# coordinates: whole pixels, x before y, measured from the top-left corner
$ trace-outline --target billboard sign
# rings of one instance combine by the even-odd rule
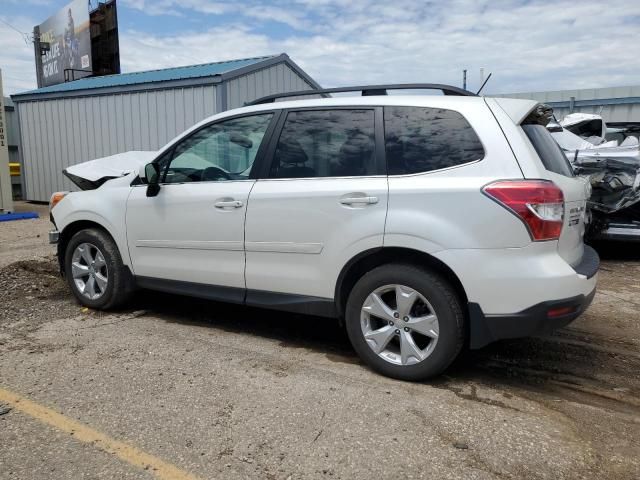
[[[85,70],[86,73],[74,71],[73,78],[80,78],[92,74],[91,43],[89,13],[87,0],[74,0],[39,26],[39,41],[41,46],[48,44],[41,58],[41,68],[39,72],[40,77],[39,85],[47,86],[65,82],[65,70],[69,69],[76,70]]]

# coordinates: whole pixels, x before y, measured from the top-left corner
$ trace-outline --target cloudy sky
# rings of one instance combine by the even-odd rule
[[[297,0],[268,1],[165,0],[118,0],[122,72],[134,71],[285,52],[323,86],[401,82],[434,82],[461,85],[462,69],[468,68],[470,89],[479,88],[480,68],[493,73],[487,92],[506,92],[632,85],[640,83],[640,1],[500,0],[407,1],[403,0]],[[66,4],[69,0],[0,0],[0,67],[3,71],[5,94],[36,88],[33,49],[15,29],[26,33]]]

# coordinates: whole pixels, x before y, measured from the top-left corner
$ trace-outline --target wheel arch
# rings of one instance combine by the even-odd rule
[[[442,261],[433,256],[421,251],[403,247],[381,247],[363,251],[348,261],[339,274],[335,289],[336,310],[339,316],[343,317],[348,296],[360,277],[367,272],[379,266],[391,263],[408,263],[414,265],[424,266],[444,276],[454,288],[465,306],[468,301],[466,292],[460,280],[453,270]]]
[[[57,254],[60,271],[63,276],[65,275],[65,258],[67,246],[69,242],[75,234],[82,230],[89,229],[97,229],[102,231],[109,235],[114,242],[117,248],[118,246],[117,241],[107,227],[93,220],[77,220],[70,223],[60,232],[60,236],[57,245]]]

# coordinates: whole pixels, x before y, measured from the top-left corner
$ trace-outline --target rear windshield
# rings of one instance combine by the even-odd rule
[[[546,169],[549,171],[569,177],[573,177],[574,173],[568,160],[564,153],[548,131],[545,126],[538,124],[524,124],[522,127],[537,153]]]

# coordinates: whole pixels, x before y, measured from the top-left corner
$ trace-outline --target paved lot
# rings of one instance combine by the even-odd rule
[[[52,249],[45,243],[49,222],[45,219],[0,224],[0,406],[14,407],[0,418],[0,479],[85,478],[345,478],[577,479],[582,478],[640,479],[640,248],[607,247],[597,297],[588,312],[571,326],[548,337],[503,342],[464,356],[443,378],[424,384],[403,383],[376,375],[360,364],[337,322],[144,292],[126,310],[108,314],[82,309],[71,298],[57,273]]]

